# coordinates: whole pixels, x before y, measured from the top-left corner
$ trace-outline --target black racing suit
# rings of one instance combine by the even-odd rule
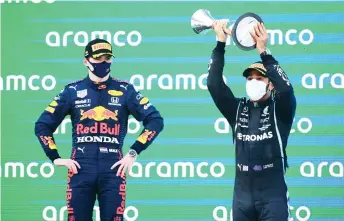
[[[136,141],[131,147],[139,154],[148,147],[163,129],[163,119],[160,114],[147,98],[135,90],[132,84],[111,77],[104,83],[96,84],[88,78],[69,84],[60,92],[45,110],[36,122],[35,133],[51,162],[60,157],[55,144],[53,134],[66,115],[70,115],[73,129],[72,134],[73,140],[71,158],[79,163],[81,167],[75,175],[72,171],[68,171],[67,198],[68,221],[91,221],[94,204],[97,196],[99,202],[101,221],[122,221],[124,212],[126,195],[126,176],[116,176],[118,167],[111,171],[111,166],[122,158],[123,141],[127,133],[129,115],[133,115],[135,119],[143,123],[144,129]]]
[[[218,42],[213,51],[209,66],[209,75],[207,81],[208,89],[218,109],[227,120],[231,126],[233,134],[233,141],[235,146],[236,162],[236,171],[233,204],[233,221],[288,221],[289,213],[288,203],[289,199],[287,187],[284,176],[287,164],[286,146],[295,114],[296,104],[293,88],[286,75],[272,55],[262,55],[261,58],[264,66],[267,70],[267,75],[276,89],[276,93],[272,93],[269,99],[262,102],[252,102],[245,98],[239,98],[235,97],[230,89],[223,80],[224,57],[225,49],[225,43]]]

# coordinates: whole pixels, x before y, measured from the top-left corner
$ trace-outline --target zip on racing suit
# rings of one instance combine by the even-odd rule
[[[87,77],[82,80],[67,85],[54,99],[41,115],[36,123],[35,132],[47,156],[52,161],[60,157],[55,144],[53,134],[66,115],[70,115],[72,124],[72,139],[73,137],[71,159],[75,160],[81,165],[78,174],[73,175],[72,170],[68,173],[67,196],[68,221],[91,221],[93,209],[97,194],[100,208],[100,216],[102,221],[122,221],[124,212],[126,195],[126,176],[116,176],[118,167],[114,170],[110,169],[113,164],[122,158],[123,141],[127,133],[129,115],[133,115],[135,119],[143,123],[144,129],[136,141],[131,147],[139,154],[148,147],[163,129],[163,119],[155,107],[141,93],[136,91],[132,84],[110,77],[105,83],[95,83]]]
[[[225,49],[225,43],[218,42],[212,53],[208,69],[209,71],[207,82],[208,89],[216,106],[229,123],[232,129],[236,158],[236,171],[233,201],[233,221],[288,221],[289,213],[288,203],[289,199],[287,187],[284,176],[287,164],[286,146],[295,114],[296,104],[293,88],[285,73],[271,54],[261,54],[262,64],[267,76],[274,86],[276,93],[272,93],[268,100],[260,102],[252,102],[245,98],[239,98],[235,97],[230,89],[223,80],[224,59]]]

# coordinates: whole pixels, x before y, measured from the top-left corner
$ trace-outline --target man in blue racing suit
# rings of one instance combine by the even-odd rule
[[[136,91],[133,85],[125,81],[110,77],[110,68],[113,56],[111,43],[101,39],[95,39],[88,43],[85,50],[84,63],[89,69],[89,73],[86,78],[66,85],[40,116],[35,125],[35,133],[39,140],[47,157],[56,165],[68,167],[67,201],[68,221],[91,221],[96,197],[98,197],[101,221],[122,221],[125,207],[126,191],[126,183],[125,170],[129,171],[137,156],[148,147],[163,129],[163,119],[155,107],[140,92]],[[53,134],[66,115],[70,115],[72,124],[72,148],[70,160],[61,158],[57,150]],[[143,123],[144,128],[136,141],[131,147],[128,153],[122,158],[123,142],[127,132],[129,114],[137,120]]]
[[[251,34],[256,43],[256,47],[262,60],[251,65],[242,73],[246,80],[246,91],[249,99],[235,97],[230,89],[223,80],[224,58],[227,34],[232,34],[226,27],[226,21],[221,20],[215,22],[214,27],[218,39],[217,44],[213,51],[209,67],[209,73],[207,81],[207,86],[216,106],[229,123],[232,129],[236,156],[236,171],[233,201],[233,221],[288,221],[289,213],[288,203],[289,199],[287,187],[284,176],[287,164],[286,146],[295,114],[296,101],[293,88],[287,76],[266,46],[268,38],[267,32],[263,24],[258,23]]]

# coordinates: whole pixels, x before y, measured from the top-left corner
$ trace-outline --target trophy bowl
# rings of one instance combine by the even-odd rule
[[[229,21],[228,28],[231,32],[231,36],[236,46],[242,50],[248,51],[256,48],[256,44],[250,33],[254,29],[254,25],[259,22],[263,23],[261,17],[256,14],[251,12],[247,12],[239,17],[232,25]],[[191,26],[193,31],[197,34],[205,34],[209,32],[213,28],[213,24],[216,19],[212,17],[209,10],[203,9],[198,9],[191,17]]]

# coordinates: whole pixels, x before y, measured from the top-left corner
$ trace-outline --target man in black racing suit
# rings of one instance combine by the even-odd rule
[[[256,42],[256,46],[262,60],[251,65],[243,74],[246,79],[246,91],[250,99],[235,97],[230,89],[223,80],[224,57],[226,37],[232,33],[226,27],[226,21],[215,21],[214,28],[218,38],[217,44],[213,51],[208,69],[209,73],[207,85],[214,102],[219,110],[231,125],[236,156],[236,171],[233,202],[233,221],[288,221],[289,213],[288,203],[289,197],[284,175],[287,167],[286,146],[295,114],[296,104],[293,88],[285,73],[266,47],[268,35],[263,24],[258,23],[254,28],[252,36]]]

